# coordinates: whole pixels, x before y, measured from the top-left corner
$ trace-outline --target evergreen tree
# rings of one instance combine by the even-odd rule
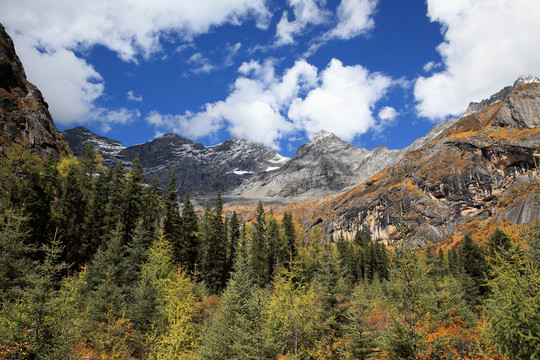
[[[266,238],[266,223],[263,206],[261,201],[259,201],[256,214],[256,222],[254,225],[254,229],[251,247],[250,258],[250,265],[253,273],[256,278],[256,282],[261,286],[267,285],[269,278],[267,263],[267,256],[268,252]]]
[[[325,358],[337,358],[337,352],[336,345],[344,335],[345,329],[347,322],[347,314],[349,299],[349,288],[345,278],[345,271],[338,257],[332,252],[331,248],[327,246],[322,256],[321,266],[316,273],[312,284],[313,302],[316,307],[318,321],[315,325],[318,340],[316,345],[319,356]]]
[[[233,270],[233,266],[237,255],[237,249],[240,243],[241,239],[241,231],[238,217],[236,211],[233,211],[229,223],[228,239],[227,252],[226,271],[229,275],[229,278]]]
[[[77,163],[73,163],[70,167],[63,183],[63,191],[59,206],[59,237],[61,241],[65,246],[64,260],[69,264],[73,264],[77,268],[84,263],[85,253],[87,245],[83,241],[85,238],[83,232],[83,227],[87,213],[87,197],[83,188],[83,175],[80,167]]]
[[[265,321],[264,316],[265,299],[263,294],[253,282],[254,277],[244,260],[240,257],[235,265],[235,270],[229,283],[223,294],[220,305],[210,321],[205,333],[199,355],[201,359],[224,360],[235,360],[272,358],[265,347],[265,339],[263,331]]]
[[[487,327],[486,335],[497,347],[502,353],[516,359],[536,359],[540,357],[540,270],[538,265],[531,255],[522,245],[518,244],[510,247],[504,255],[496,253],[491,265],[491,275],[488,284],[491,291],[490,297],[485,301],[485,307]]]
[[[176,187],[176,183],[174,171],[172,171],[170,176],[165,195],[165,216],[163,224],[163,234],[167,240],[171,243],[174,249],[174,259],[177,263],[184,259],[186,251],[185,245],[182,240],[182,220],[180,216],[178,201],[178,193]]]
[[[222,212],[220,192],[216,200],[216,207],[212,209],[207,205],[202,224],[201,231],[201,237],[199,255],[198,269],[209,291],[214,294],[219,292],[224,288],[227,275],[226,262],[227,258],[226,235],[222,218]]]
[[[123,226],[123,243],[127,245],[130,241],[141,214],[141,205],[143,201],[143,189],[142,189],[144,178],[143,169],[138,156],[134,159],[132,167],[125,176],[125,182],[124,191],[122,195],[122,214],[121,219]]]
[[[508,251],[512,245],[511,240],[508,234],[498,228],[491,234],[491,235],[488,239],[487,246],[488,244],[488,249],[489,253],[493,256],[495,252]]]
[[[193,273],[195,270],[195,266],[197,261],[199,244],[198,233],[199,235],[198,218],[193,205],[189,197],[189,194],[186,194],[183,205],[182,214],[182,230],[183,242],[186,249],[183,260],[183,266],[189,273]]]
[[[488,271],[487,264],[484,253],[478,244],[474,242],[471,236],[467,235],[466,234],[458,249],[461,264],[464,275],[462,279],[465,289],[469,289],[469,293],[476,292],[481,298],[485,295],[488,289],[485,284],[487,269]],[[471,305],[479,304],[480,298],[471,297],[470,302]]]
[[[266,271],[268,275],[268,282],[272,278],[277,266],[282,264],[286,257],[286,248],[282,245],[284,244],[281,238],[279,229],[279,225],[272,213],[267,220],[266,218],[267,224],[266,234],[267,246],[266,267],[267,267]]]
[[[164,209],[162,196],[158,178],[155,175],[149,185],[143,190],[142,209],[142,224],[144,232],[148,238],[149,241],[147,245],[148,247],[150,245],[160,225],[160,221],[163,214]]]
[[[113,232],[116,228],[118,224],[122,220],[121,216],[123,212],[123,199],[125,179],[124,174],[124,169],[121,162],[118,162],[116,166],[113,170],[109,170],[106,177],[107,182],[106,193],[106,197],[108,201],[106,208],[106,214],[107,232]]]
[[[297,240],[296,231],[292,215],[286,211],[283,216],[282,223],[284,234],[284,240],[287,247],[287,260],[284,264],[290,268],[291,263],[295,260],[298,255],[298,251],[296,243]]]

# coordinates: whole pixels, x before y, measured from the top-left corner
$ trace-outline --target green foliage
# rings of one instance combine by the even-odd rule
[[[518,244],[509,248],[505,255],[496,254],[491,266],[491,278],[488,283],[492,294],[485,303],[486,319],[487,324],[486,335],[497,347],[500,351],[507,354],[516,359],[540,359],[540,270],[537,263],[522,245]]]
[[[244,260],[239,258],[235,266],[235,271],[228,285],[223,294],[218,310],[210,320],[203,339],[199,354],[202,359],[226,360],[231,359],[254,359],[269,358],[268,351],[265,347],[264,324],[264,311],[266,300],[264,293],[256,287],[253,281],[254,277]]]

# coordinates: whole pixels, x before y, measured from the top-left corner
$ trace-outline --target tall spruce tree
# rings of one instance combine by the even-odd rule
[[[198,216],[195,211],[194,207],[189,197],[189,192],[185,197],[182,210],[182,236],[185,250],[181,261],[185,270],[189,273],[193,273],[195,270],[195,266],[197,261],[199,244],[198,234],[199,230],[198,221]]]
[[[267,263],[267,257],[268,253],[266,237],[266,223],[263,205],[261,201],[259,201],[256,214],[256,223],[254,224],[254,228],[250,256],[250,262],[251,270],[256,278],[256,282],[261,286],[267,285],[269,278]]]
[[[144,180],[143,169],[138,156],[134,159],[132,167],[125,176],[125,185],[123,195],[122,210],[123,236],[123,243],[127,245],[130,241],[141,214],[141,206],[143,198],[143,182]]]
[[[285,241],[287,248],[287,259],[284,264],[290,269],[291,265],[295,260],[298,255],[298,251],[296,243],[297,240],[296,231],[292,215],[286,211],[283,216],[282,223]]]
[[[181,220],[178,199],[178,193],[176,187],[176,183],[174,171],[172,171],[169,180],[166,190],[165,199],[165,217],[163,223],[163,236],[172,244],[174,251],[174,261],[177,263],[181,261],[184,257],[186,250],[182,240],[182,218]]]

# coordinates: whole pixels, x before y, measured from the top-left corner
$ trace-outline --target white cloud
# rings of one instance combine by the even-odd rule
[[[93,120],[101,124],[102,131],[107,132],[111,130],[111,125],[115,124],[123,125],[131,123],[139,119],[141,114],[138,109],[131,110],[126,108],[122,108],[114,110],[112,110],[101,108],[97,108],[99,109],[95,109],[93,116]]]
[[[56,122],[67,125],[90,117],[94,108],[93,102],[103,94],[104,86],[102,77],[95,71],[93,67],[78,57],[71,51],[64,49],[48,52],[39,52],[34,45],[36,40],[26,36],[14,35],[14,41],[16,50],[23,62],[27,76],[42,92],[49,105],[49,109]]]
[[[131,89],[127,94],[127,99],[131,101],[140,102],[142,102],[143,98],[142,95],[138,95],[137,97]]]
[[[361,66],[344,66],[340,61],[333,59],[328,66],[319,75],[316,68],[304,60],[299,60],[281,76],[275,76],[275,60],[268,60],[263,63],[254,61],[243,63],[239,69],[240,77],[236,80],[231,93],[225,100],[206,104],[200,112],[196,113],[187,112],[181,115],[164,115],[154,111],[147,116],[146,121],[156,127],[158,132],[173,131],[188,137],[199,138],[217,133],[221,129],[226,128],[231,135],[267,145],[279,150],[279,140],[285,136],[293,136],[298,132],[306,132],[310,137],[322,129],[330,131],[348,141],[379,125],[372,115],[373,106],[386,92],[393,82],[389,77],[376,73],[371,73]]]
[[[390,126],[394,125],[396,121],[396,119],[399,114],[395,109],[395,108],[388,106],[386,106],[379,110],[378,117],[380,120],[379,124],[377,124],[376,130],[381,131]]]
[[[373,17],[378,0],[342,0],[337,10],[338,25],[328,33],[328,37],[342,39],[346,40],[364,34],[374,27],[374,22]]]
[[[351,141],[356,137],[366,132],[377,124],[372,115],[372,111],[375,104],[386,92],[392,84],[392,80],[388,77],[377,73],[371,73],[360,65],[352,66],[344,66],[339,60],[333,59],[321,75],[321,84],[307,95],[305,99],[296,99],[292,104],[289,110],[289,118],[295,122],[297,128],[304,129],[310,137],[322,129],[332,132],[346,141]]]
[[[104,92],[103,78],[83,59],[75,55],[74,50],[83,52],[95,45],[101,45],[117,53],[120,58],[126,61],[136,61],[141,55],[147,57],[160,50],[160,38],[173,34],[188,42],[194,37],[207,32],[214,26],[219,26],[226,23],[236,25],[253,18],[259,28],[267,28],[271,14],[265,6],[265,0],[200,0],[196,1],[144,0],[102,0],[84,1],[62,0],[49,1],[33,0],[4,0],[1,5],[0,20],[14,38],[17,50],[30,80],[40,88],[49,104],[54,119],[60,123],[93,121],[91,115],[95,108],[95,102]],[[209,71],[208,66],[202,66],[199,71]]]
[[[451,115],[461,115],[470,101],[478,101],[488,97],[505,86],[511,85],[518,76],[529,73],[540,74],[540,23],[538,16],[540,12],[540,2],[536,0],[486,0],[464,1],[428,0],[428,15],[431,20],[440,22],[444,30],[444,42],[436,48],[441,55],[445,69],[428,77],[419,77],[415,85],[415,97],[418,102],[417,110],[420,115],[436,120]]]
[[[304,29],[311,24],[312,25],[318,25],[326,22],[330,14],[328,10],[324,9],[325,1],[323,0],[288,0],[288,4],[293,9],[294,20],[288,21],[289,15],[287,11],[283,12],[282,17],[276,28],[276,45],[294,44],[294,36],[301,34]]]
[[[385,106],[379,111],[378,116],[381,120],[388,121],[392,121],[397,117],[398,113],[393,107]]]

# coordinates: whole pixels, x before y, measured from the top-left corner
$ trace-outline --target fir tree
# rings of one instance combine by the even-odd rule
[[[292,215],[286,211],[283,216],[282,223],[284,234],[284,240],[287,247],[287,260],[285,263],[286,266],[290,268],[290,264],[295,261],[295,260],[298,255],[298,251],[296,243],[297,238],[296,235],[296,231]]]
[[[185,197],[182,210],[182,234],[185,251],[181,262],[188,273],[192,273],[195,271],[195,267],[198,255],[199,241],[198,237],[199,233],[198,222],[198,218],[193,205],[189,197],[189,192]]]
[[[182,220],[180,216],[178,201],[178,193],[176,187],[176,183],[174,171],[172,171],[170,176],[165,195],[165,216],[163,224],[163,234],[172,245],[174,249],[174,259],[177,263],[184,259],[186,250],[185,245],[182,240]]]
[[[124,191],[122,195],[122,214],[121,219],[123,226],[123,243],[127,245],[130,241],[141,214],[141,206],[143,198],[143,191],[142,187],[144,179],[143,169],[138,156],[134,159],[132,167],[129,172],[125,176],[125,184]]]
[[[269,277],[267,263],[267,256],[268,252],[266,238],[266,222],[264,214],[264,209],[261,201],[259,201],[256,214],[256,222],[254,225],[254,229],[251,247],[250,258],[250,265],[253,273],[256,278],[259,285],[263,286],[268,283]]]

